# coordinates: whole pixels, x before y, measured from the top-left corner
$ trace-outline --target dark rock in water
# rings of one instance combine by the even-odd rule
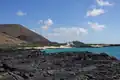
[[[116,58],[112,56],[112,57],[109,58],[112,60],[117,60],[117,58]]]
[[[109,55],[105,53],[100,53],[100,55],[105,57],[109,57]]]
[[[120,80],[120,62],[117,58],[110,56],[109,55],[105,53],[95,54],[87,51],[83,52],[66,52],[62,53],[50,54],[44,55],[46,54],[38,51],[40,50],[23,50],[19,51],[11,52],[11,55],[7,53],[9,52],[2,52],[4,51],[0,52],[5,55],[0,55],[0,80],[15,80],[13,79],[20,80]],[[8,75],[3,76],[3,73],[5,73]]]

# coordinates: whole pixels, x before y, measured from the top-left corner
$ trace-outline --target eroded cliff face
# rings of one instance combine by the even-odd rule
[[[1,49],[0,60],[0,80],[15,80],[13,79],[20,80],[119,80],[120,78],[120,62],[115,57],[111,57],[105,53],[98,54],[94,54],[90,52],[89,52],[67,53],[48,54],[43,53],[38,50],[26,50],[8,51],[2,51]]]

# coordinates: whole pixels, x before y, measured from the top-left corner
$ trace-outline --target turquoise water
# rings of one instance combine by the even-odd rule
[[[118,47],[108,47],[94,48],[72,48],[58,49],[45,49],[44,51],[47,53],[51,53],[64,52],[73,52],[86,51],[98,53],[105,52],[110,55],[113,56],[118,57],[116,58],[120,59],[120,46],[116,46]]]

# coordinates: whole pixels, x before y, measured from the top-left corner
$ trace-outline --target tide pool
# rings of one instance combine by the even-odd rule
[[[52,53],[65,52],[74,52],[87,51],[95,53],[100,53],[104,52],[111,56],[114,56],[118,58],[119,60],[120,58],[120,46],[116,46],[118,47],[108,47],[94,48],[70,48],[56,49],[46,49],[42,51],[45,51],[47,53]]]

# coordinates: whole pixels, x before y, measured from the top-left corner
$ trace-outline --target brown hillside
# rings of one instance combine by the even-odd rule
[[[17,24],[1,24],[0,27],[0,32],[6,34],[15,38],[17,38],[24,41],[31,43],[33,43],[36,42],[34,43],[39,42],[41,44],[49,44],[47,43],[51,42],[42,36],[32,31],[21,25]]]
[[[17,38],[15,38],[6,34],[2,33],[0,33],[0,44],[13,44],[11,45],[17,44],[26,43],[26,42],[21,40]]]

